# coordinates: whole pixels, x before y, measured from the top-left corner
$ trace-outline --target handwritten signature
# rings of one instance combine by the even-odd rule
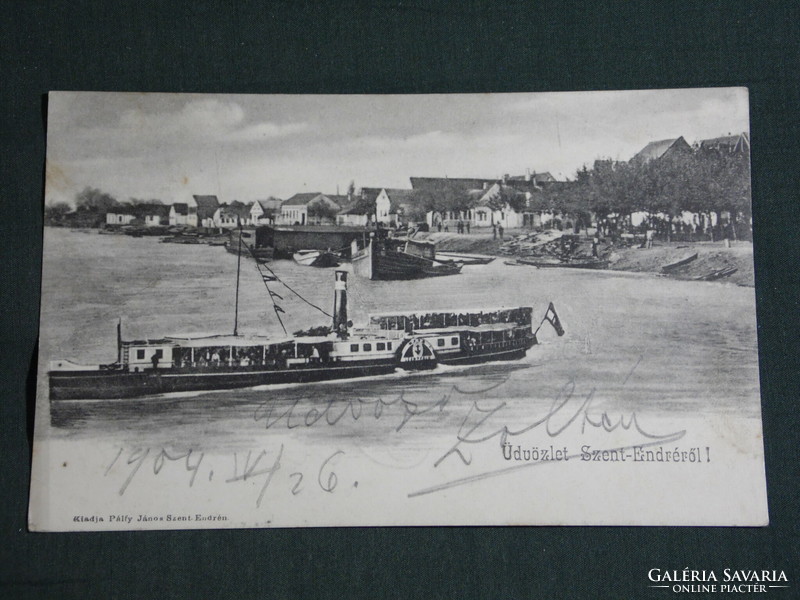
[[[686,430],[657,433],[645,429],[640,423],[636,411],[613,418],[606,410],[596,414],[590,411],[597,390],[593,388],[582,398],[575,396],[575,382],[572,378],[559,391],[549,409],[542,417],[516,429],[505,425],[482,432],[483,426],[506,406],[506,402],[501,402],[490,408],[482,408],[477,402],[473,402],[458,431],[455,442],[433,465],[437,467],[450,456],[456,456],[467,466],[473,461],[463,448],[471,444],[480,444],[496,439],[501,448],[507,445],[509,437],[520,436],[542,426],[550,438],[557,438],[575,424],[583,435],[588,429],[601,430],[610,433],[618,429],[633,431],[644,439],[634,444],[605,449],[618,452],[668,444],[684,437]],[[508,474],[531,467],[548,463],[548,461],[526,463],[471,475],[409,493],[407,497],[412,498]],[[580,452],[575,454],[564,454],[563,460],[582,457]]]
[[[435,412],[443,413],[448,408],[464,409],[463,397],[474,398],[455,432],[454,440],[432,464],[435,469],[448,460],[456,460],[468,467],[473,463],[472,451],[487,443],[496,443],[500,452],[512,439],[538,429],[552,439],[568,433],[583,435],[590,431],[611,433],[618,430],[630,432],[637,440],[630,445],[604,449],[618,452],[672,443],[685,436],[686,430],[658,432],[644,425],[635,411],[617,415],[594,408],[596,389],[592,388],[586,393],[576,393],[576,380],[570,379],[560,388],[544,413],[520,425],[518,416],[514,416],[514,425],[502,421],[509,405],[503,400],[492,402],[484,396],[508,382],[505,378],[476,390],[465,390],[455,384],[438,397],[424,403],[414,402],[402,391],[392,398],[334,398],[308,407],[309,399],[299,398],[287,405],[276,398],[265,401],[256,408],[252,418],[267,429],[281,427],[291,430],[319,426],[336,426],[344,421],[354,422],[364,418],[379,420],[393,417],[394,432],[401,432],[414,420]],[[117,465],[127,470],[118,495],[124,494],[146,462],[152,461],[152,473],[157,476],[167,465],[174,465],[188,476],[188,487],[193,487],[200,471],[211,481],[215,472],[202,453],[191,449],[182,452],[166,449],[135,448],[125,454],[122,448],[106,470],[106,475]],[[282,444],[277,451],[233,453],[232,468],[227,468],[223,481],[227,484],[260,481],[256,505],[260,507],[270,484],[281,469],[284,448]],[[532,461],[473,474],[409,493],[408,497],[413,498],[496,477],[550,462]],[[337,449],[319,465],[314,488],[332,494],[340,478],[333,470],[334,463],[344,455],[344,450]],[[293,495],[300,494],[306,485],[304,472],[287,473]],[[569,455],[564,447],[563,461],[581,457],[580,453]],[[640,362],[640,358],[625,378],[624,385]]]

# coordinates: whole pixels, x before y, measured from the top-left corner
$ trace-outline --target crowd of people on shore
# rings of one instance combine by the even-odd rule
[[[456,230],[458,234],[471,234],[471,225],[470,221],[458,220],[456,224]],[[498,239],[496,238],[504,239],[504,227],[499,223],[493,223],[492,226],[493,239]],[[437,221],[436,228],[438,232],[449,232],[449,225],[447,221]]]

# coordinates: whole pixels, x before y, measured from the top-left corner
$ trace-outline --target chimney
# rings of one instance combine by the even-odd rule
[[[340,339],[347,339],[348,331],[347,300],[347,294],[346,290],[347,282],[347,272],[342,270],[335,270],[334,300],[333,317],[333,330]]]
[[[531,180],[531,171],[528,167],[526,170],[525,180],[526,182],[530,182]]]

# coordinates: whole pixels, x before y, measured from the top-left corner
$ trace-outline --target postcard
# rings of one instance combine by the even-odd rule
[[[70,531],[327,526],[590,525],[764,526],[768,523],[762,430],[753,264],[748,93],[743,87],[609,92],[434,95],[223,95],[52,92],[48,98],[41,316],[29,528],[35,531]]]

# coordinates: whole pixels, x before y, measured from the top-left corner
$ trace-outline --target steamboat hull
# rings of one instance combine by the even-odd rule
[[[535,340],[523,346],[518,345],[502,348],[479,350],[475,352],[463,352],[453,356],[441,357],[438,362],[448,365],[471,365],[495,361],[514,360],[518,360],[525,357],[528,349],[537,342]]]
[[[267,369],[257,367],[229,369],[209,368],[205,370],[168,368],[136,372],[108,371],[67,371],[50,373],[50,401],[77,400],[122,399],[178,392],[197,392],[236,389],[267,385],[316,382],[391,374],[398,368],[409,370],[432,370],[439,364],[452,365],[471,365],[494,361],[517,360],[525,357],[528,349],[537,343],[535,335],[525,339],[477,346],[473,349],[463,348],[454,353],[436,355],[413,363],[406,363],[396,358],[352,363],[305,365],[299,368]]]
[[[262,368],[210,369],[205,371],[173,369],[158,369],[135,373],[114,371],[50,372],[50,401],[67,400],[122,399],[178,392],[191,392],[225,390],[277,384],[304,383],[392,374],[397,366],[396,360],[377,360],[355,364],[344,363],[333,365],[305,366],[301,368],[276,369],[268,370]]]

